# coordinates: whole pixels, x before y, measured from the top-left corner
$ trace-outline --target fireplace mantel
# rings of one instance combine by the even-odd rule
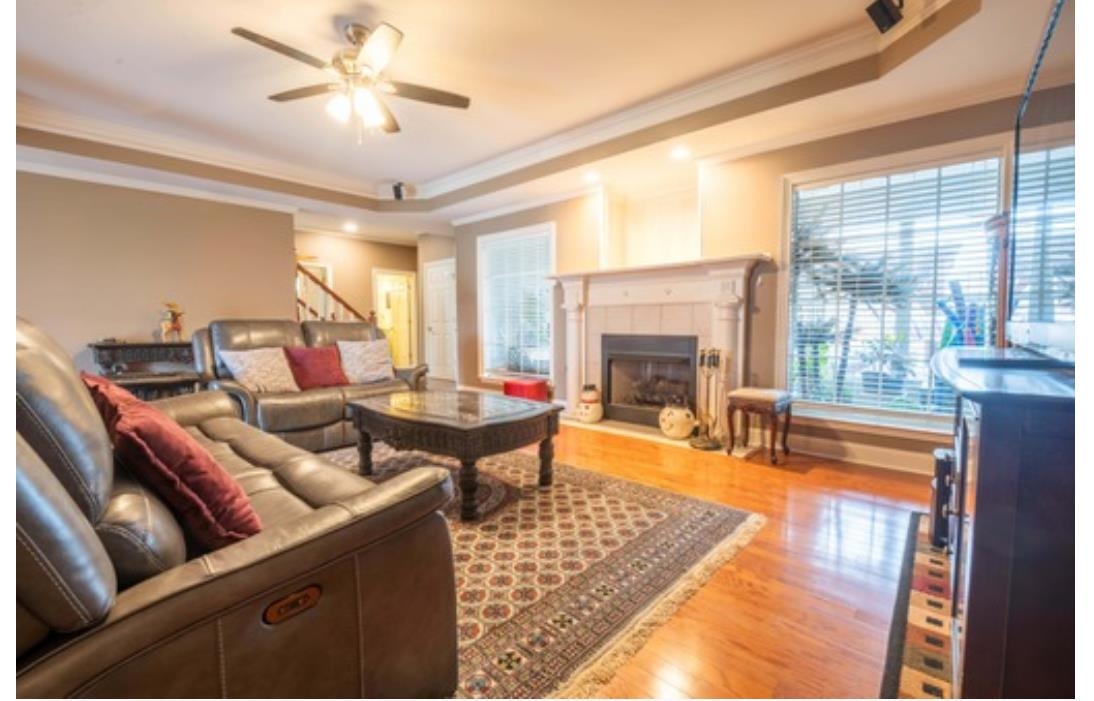
[[[687,330],[676,327],[688,321],[674,318],[653,328],[650,322],[654,314],[688,317],[701,344],[723,349],[732,358],[726,369],[728,385],[733,386],[744,373],[746,315],[740,313],[741,308],[748,309],[749,282],[753,269],[759,264],[773,260],[765,253],[659,265],[563,274],[551,278],[562,287],[562,307],[566,313],[566,400],[571,410],[575,407],[581,385],[589,379],[598,380],[600,331],[633,331],[639,333],[679,333]],[[587,322],[591,312],[602,308],[609,322],[608,327],[593,329],[594,339],[588,335]],[[629,314],[633,319],[637,313],[638,318],[629,329],[616,328],[619,318]]]

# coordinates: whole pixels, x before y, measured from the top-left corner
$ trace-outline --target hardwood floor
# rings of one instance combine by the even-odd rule
[[[930,478],[792,454],[783,465],[771,466],[756,456],[747,460],[566,426],[556,440],[556,460],[623,478],[765,514],[768,524],[733,561],[723,568],[659,630],[601,692],[606,697],[877,697],[890,621],[910,510],[927,510]]]

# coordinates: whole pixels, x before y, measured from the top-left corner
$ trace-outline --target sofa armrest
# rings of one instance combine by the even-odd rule
[[[438,511],[453,496],[450,472],[440,468],[417,468],[376,486],[157,575],[119,594],[113,609],[102,623],[73,636],[16,671],[19,696],[117,695],[123,689],[137,695],[195,696],[210,695],[244,696],[303,695],[315,679],[246,674],[250,658],[260,657],[263,671],[321,662],[331,651],[315,644],[315,635],[328,635],[351,615],[358,635],[375,638],[374,660],[360,659],[361,671],[352,670],[355,683],[378,674],[370,690],[325,689],[323,696],[451,694],[455,684],[455,590],[450,537],[445,519]],[[264,623],[266,614],[289,594],[298,595],[311,583],[319,587],[315,611],[287,626]],[[446,665],[435,675],[439,687],[422,686],[420,666],[411,664],[423,647]],[[371,667],[396,652],[412,673],[397,682],[393,689],[376,688],[391,683],[392,668]],[[391,634],[398,643],[401,625],[420,631],[425,640],[395,651],[384,639]],[[171,650],[180,643],[193,653],[181,658]],[[339,640],[355,651],[361,641]],[[147,678],[148,669],[159,670],[155,679]],[[236,684],[224,688],[225,676]]]
[[[241,410],[242,418],[247,424],[257,425],[257,416],[256,401],[253,393],[234,380],[222,379],[215,379],[208,382],[207,387],[211,390],[224,392],[237,402]]]
[[[395,368],[395,376],[407,383],[411,390],[416,391],[420,391],[425,389],[426,381],[426,376],[428,372],[428,364],[421,364],[411,367]]]
[[[241,409],[228,393],[221,391],[201,391],[195,393],[185,394],[157,400],[150,402],[181,425],[186,426],[194,425],[208,419],[219,417],[240,418]]]

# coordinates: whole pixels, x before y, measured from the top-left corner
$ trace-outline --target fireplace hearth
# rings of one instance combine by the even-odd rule
[[[696,398],[696,364],[698,341],[697,336],[610,334],[603,334],[602,339],[602,384],[606,419],[657,426],[659,412],[667,404],[682,404],[694,409]]]

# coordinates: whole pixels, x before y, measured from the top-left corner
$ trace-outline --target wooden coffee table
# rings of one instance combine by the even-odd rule
[[[464,391],[423,391],[419,392],[400,392],[348,403],[354,426],[359,431],[358,445],[361,475],[372,475],[372,440],[380,440],[400,450],[418,450],[453,457],[460,461],[461,519],[469,520],[478,517],[476,494],[478,486],[476,461],[483,457],[509,451],[539,442],[539,485],[548,486],[552,483],[553,437],[558,433],[560,406],[494,394]]]

